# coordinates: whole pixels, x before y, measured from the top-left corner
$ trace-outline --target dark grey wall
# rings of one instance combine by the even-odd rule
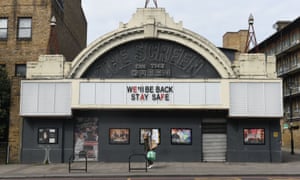
[[[63,162],[67,162],[68,158],[73,152],[73,121],[61,118],[52,119],[46,118],[25,118],[23,123],[22,154],[21,152],[22,158],[22,163],[43,163],[45,156],[45,148],[50,148],[50,162],[54,163]],[[38,128],[58,128],[58,143],[49,145],[42,144],[38,144]],[[64,152],[61,150],[64,149]]]
[[[139,144],[140,128],[160,128],[161,138],[161,143],[157,149],[157,161],[163,161],[167,162],[176,161],[201,162],[202,158],[202,129],[201,124],[203,119],[225,118],[227,115],[227,111],[207,111],[185,110],[117,110],[93,111],[74,111],[74,117],[97,117],[99,120],[99,161],[110,162],[127,162],[130,154],[135,153],[143,153],[143,145]],[[281,162],[281,146],[280,141],[281,139],[279,119],[227,119],[227,162]],[[69,157],[73,154],[74,139],[73,135],[75,120],[59,118],[54,119],[40,118],[25,118],[23,127],[22,160],[23,163],[42,163],[44,159],[45,155],[44,145],[38,144],[38,128],[58,128],[58,144],[48,145],[51,147],[50,158],[50,162],[67,162]],[[192,145],[172,145],[170,139],[170,128],[192,128]],[[245,145],[243,139],[243,128],[265,128],[265,144],[261,145]],[[109,128],[130,128],[130,144],[122,145],[109,144]]]
[[[227,147],[228,145],[227,160],[230,162],[281,162],[281,146],[280,142],[281,138],[280,124],[279,119],[256,119],[229,119],[227,129],[228,138]],[[265,128],[265,144],[261,145],[248,145],[244,144],[243,135],[243,128]],[[278,132],[278,137],[275,136]]]
[[[113,162],[120,161],[127,162],[130,154],[135,153],[144,153],[143,145],[139,144],[140,132],[140,128],[160,128],[161,138],[161,142],[156,151],[157,153],[157,161],[201,161],[201,154],[202,150],[201,145],[201,118],[208,115],[200,111],[189,111],[187,110],[183,111],[179,110],[167,111],[146,110],[142,111],[128,110],[126,111],[117,111],[87,112],[78,113],[76,116],[95,116],[99,117],[99,160],[102,161]],[[192,128],[192,145],[172,145],[170,131],[171,128]],[[130,128],[130,144],[126,145],[119,145],[109,144],[109,128]]]
[[[111,78],[116,79],[123,78],[147,78],[151,79],[156,78],[201,78],[205,79],[210,78],[220,78],[219,74],[213,66],[200,54],[191,49],[173,41],[154,39],[144,39],[142,40],[138,40],[126,43],[112,49],[97,59],[85,72],[82,78],[97,78],[104,79]]]

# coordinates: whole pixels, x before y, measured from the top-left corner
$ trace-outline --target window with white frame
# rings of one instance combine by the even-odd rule
[[[8,18],[4,18],[0,17],[0,40],[6,40],[8,37]]]
[[[18,30],[17,35],[18,39],[31,39],[32,37],[32,18],[30,17],[23,17],[18,19]]]

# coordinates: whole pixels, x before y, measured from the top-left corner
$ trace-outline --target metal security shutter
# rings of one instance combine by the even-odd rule
[[[209,122],[203,122],[202,127],[203,135],[202,133],[203,146],[202,144],[203,149],[203,153],[202,157],[204,162],[222,162],[226,161],[227,141],[226,127],[226,123],[224,122],[213,122],[207,123]]]

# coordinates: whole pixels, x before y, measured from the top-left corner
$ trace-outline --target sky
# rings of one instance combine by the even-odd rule
[[[183,27],[201,35],[217,46],[221,48],[223,35],[227,32],[236,32],[242,29],[248,29],[248,18],[251,13],[254,17],[254,26],[257,42],[261,42],[276,32],[273,26],[278,20],[287,20],[292,21],[300,16],[300,0],[204,0],[157,0],[159,8],[165,8],[166,12],[177,22],[182,21]],[[82,6],[86,16],[88,24],[88,33],[87,42],[88,44],[105,34],[118,28],[120,22],[127,23],[135,12],[137,8],[143,8],[146,0],[82,0]],[[148,7],[154,7],[153,1],[150,0]]]

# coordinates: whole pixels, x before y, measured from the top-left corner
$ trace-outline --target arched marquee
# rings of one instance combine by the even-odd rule
[[[128,24],[122,26],[117,30],[105,35],[94,42],[81,52],[72,63],[72,69],[68,78],[99,78],[103,79],[110,78],[194,78],[233,78],[235,75],[231,67],[229,59],[217,48],[207,40],[201,36],[186,29],[182,28],[182,26],[175,23],[166,22],[165,24],[159,19],[169,19],[168,15],[162,12],[157,14],[157,17],[147,17],[144,12],[143,17],[148,19],[140,20],[136,20],[136,14],[133,19],[134,23],[129,22]],[[138,11],[147,11],[159,11],[159,9],[143,9]]]

